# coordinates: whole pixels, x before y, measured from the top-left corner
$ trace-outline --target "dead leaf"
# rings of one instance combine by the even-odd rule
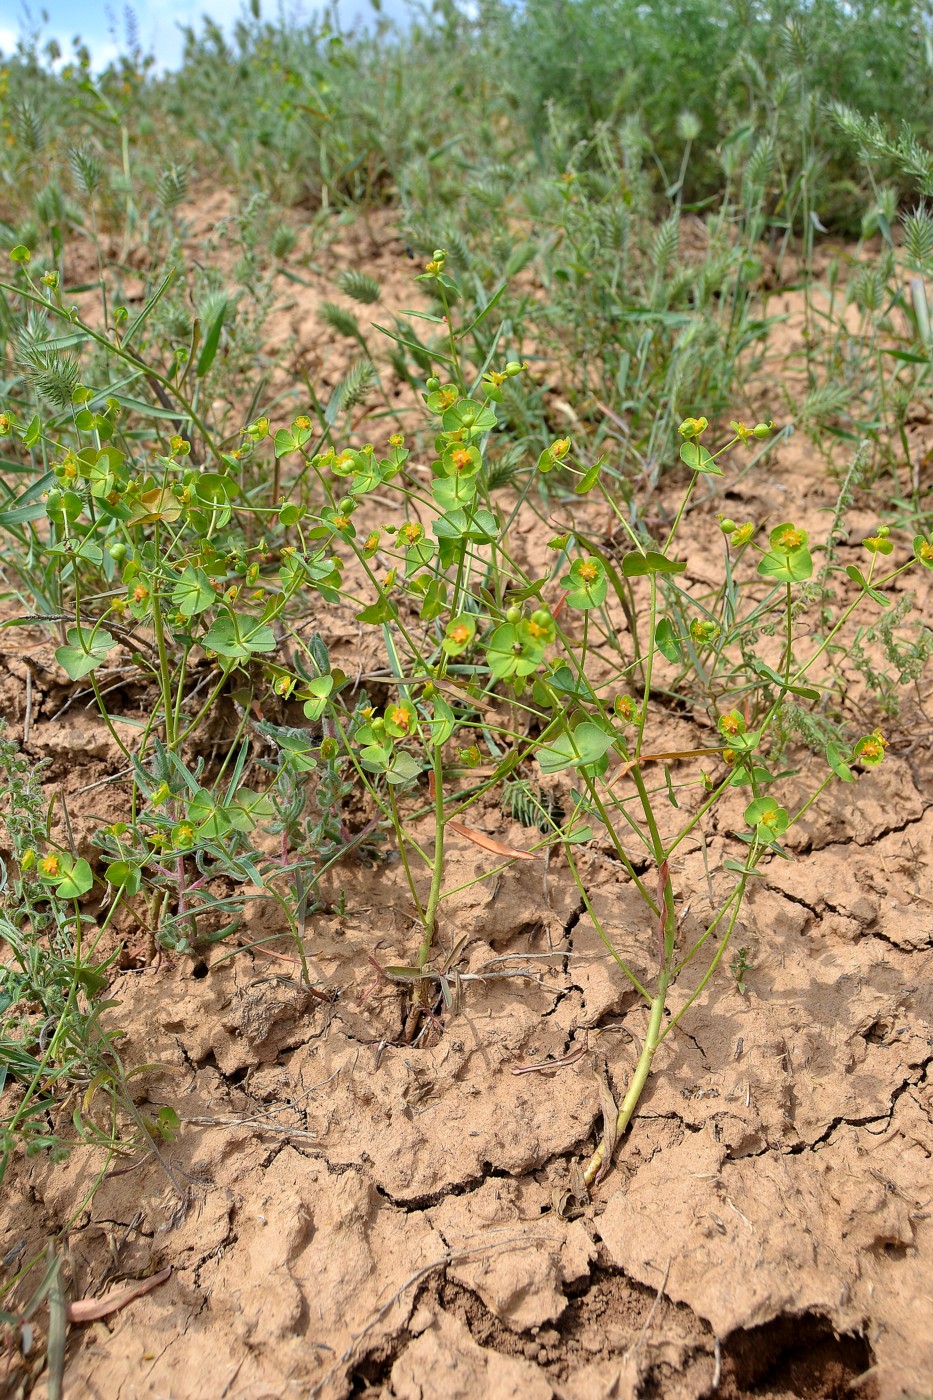
[[[610,1168],[618,1137],[618,1108],[613,1095],[605,1068],[594,1065],[594,1070],[599,1090],[600,1105],[603,1117],[602,1158],[595,1179],[595,1183],[601,1181]]]
[[[511,1066],[511,1072],[516,1075],[521,1075],[536,1072],[554,1071],[572,1065],[584,1057],[588,1049],[588,1031],[584,1029],[584,1035],[582,1043],[562,1058],[553,1058],[525,1065]]]
[[[539,858],[539,854],[512,847],[489,836],[485,833],[467,825],[455,819],[450,819],[446,824],[447,828],[485,850],[506,859],[512,859],[531,860]]]
[[[589,1201],[589,1192],[580,1163],[575,1161],[571,1164],[569,1185],[562,1187],[557,1184],[552,1193],[552,1207],[558,1217],[567,1220],[576,1219],[584,1213]]]
[[[444,680],[436,679],[432,682],[452,700],[474,709],[480,713],[491,713],[497,706],[498,701],[482,696],[475,696],[465,688],[444,677]]]
[[[166,1266],[164,1269],[119,1291],[111,1293],[101,1299],[87,1298],[68,1303],[66,1312],[67,1320],[72,1323],[83,1323],[101,1319],[121,1309],[168,1280],[172,1273],[172,1266]]]

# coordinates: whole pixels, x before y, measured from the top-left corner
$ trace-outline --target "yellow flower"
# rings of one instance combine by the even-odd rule
[[[404,707],[396,706],[390,712],[389,716],[390,722],[407,733],[410,723],[410,717],[409,713]]]
[[[698,418],[694,417],[687,417],[680,425],[678,430],[685,439],[691,439],[698,438],[706,429],[709,425],[708,420],[704,415]]]
[[[778,536],[778,543],[781,547],[789,552],[799,549],[805,542],[805,536],[801,530],[788,526]]]
[[[467,470],[472,464],[472,457],[468,448],[462,447],[455,450],[451,453],[451,460],[456,470],[459,472]]]

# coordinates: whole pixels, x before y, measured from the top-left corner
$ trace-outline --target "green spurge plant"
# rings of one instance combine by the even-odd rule
[[[495,497],[483,464],[505,382],[526,372],[516,361],[464,385],[452,326],[447,381],[429,377],[424,398],[435,425],[431,461],[419,468],[399,437],[381,457],[372,445],[309,457],[327,503],[311,512],[305,536],[326,535],[346,557],[342,586],[360,624],[378,632],[395,693],[382,708],[343,709],[337,685],[321,701],[387,827],[393,829],[421,933],[412,965],[385,970],[412,990],[406,1036],[424,1035],[430,1010],[450,1000],[449,965],[457,950],[444,935],[445,857],[451,832],[466,836],[498,857],[496,870],[524,853],[489,838],[464,820],[488,794],[520,779],[523,801],[539,807],[542,847],[562,850],[571,880],[613,959],[647,1009],[648,1025],[638,1063],[614,1124],[584,1170],[589,1183],[607,1169],[612,1146],[634,1113],[660,1047],[704,990],[730,946],[749,883],[768,859],[787,857],[783,839],[832,781],[855,782],[857,768],[880,764],[886,743],[879,731],[825,741],[823,766],[806,798],[790,802],[781,791],[797,775],[782,768],[781,718],[788,703],[817,705],[827,684],[824,664],[859,608],[886,604],[891,581],[916,564],[930,566],[933,546],[919,537],[909,558],[886,569],[895,545],[884,525],[865,543],[868,564],[847,566],[850,594],[819,636],[801,639],[797,624],[815,568],[808,533],[792,521],[779,523],[759,542],[756,525],[721,518],[722,585],[711,594],[683,586],[687,563],[677,553],[698,481],[722,476],[725,454],[768,438],[774,425],[733,423],[726,443],[713,451],[706,417],[689,418],[680,425],[680,458],[690,477],[670,527],[660,540],[633,526],[602,476],[602,462],[577,462],[569,438],[553,440],[519,491]],[[530,572],[516,557],[514,527],[530,503],[534,476],[555,470],[577,493],[601,492],[629,541],[620,556],[578,520],[549,542],[554,562],[544,575]],[[738,789],[745,814],[721,867],[730,887],[688,939],[673,879],[678,854]],[[606,841],[644,902],[644,956],[633,966],[621,956],[590,900],[580,858],[582,846]],[[656,752],[652,739],[671,696],[705,704],[712,730],[705,746],[684,752]],[[545,782],[557,778],[571,785],[564,804],[542,802],[528,778],[536,771]],[[377,526],[373,508],[392,497],[405,516]],[[438,251],[425,273],[445,287],[445,257]],[[673,781],[673,764],[692,763],[695,777]],[[433,816],[431,839],[420,836],[417,821]],[[416,793],[427,779],[427,806]]]
[[[78,360],[49,352],[48,373],[56,375],[57,397],[45,386],[31,416],[8,410],[0,418],[0,431],[24,462],[7,464],[34,478],[0,517],[19,547],[7,562],[18,572],[27,623],[43,619],[59,629],[56,659],[72,682],[88,688],[130,779],[127,818],[98,832],[109,899],[126,902],[161,945],[187,950],[236,926],[247,884],[278,904],[297,941],[304,978],[309,975],[292,909],[306,909],[321,868],[345,844],[337,805],[321,822],[306,821],[295,789],[319,768],[319,746],[292,728],[265,721],[266,708],[301,703],[307,719],[319,719],[333,679],[321,640],[292,633],[287,620],[309,588],[334,598],[340,571],[325,546],[298,554],[285,540],[301,509],[269,496],[269,482],[253,480],[251,458],[269,433],[269,420],[260,416],[237,435],[238,446],[223,450],[184,391],[185,367],[179,362],[163,377],[141,361],[132,337],[157,307],[168,277],[124,335],[115,314],[113,341],[93,330],[62,302],[56,275],[32,279],[27,249],[13,250],[21,275],[12,295],[77,328],[76,343],[89,339],[133,378],[159,382],[175,397],[177,410],[150,410],[145,403],[81,384]],[[87,860],[53,848],[39,852],[34,876],[53,884],[60,898],[77,899],[91,892],[94,877]],[[100,678],[124,662],[148,699],[142,713],[126,714]],[[223,761],[208,764],[203,751],[205,730],[223,706],[235,721],[222,739]],[[344,794],[335,754],[324,755],[318,777],[332,804]],[[185,429],[155,436],[128,428],[126,415],[137,412]],[[311,440],[310,419],[300,417],[278,438],[291,446]],[[274,656],[292,637],[296,653],[284,668]],[[271,858],[261,839],[264,831],[280,839],[276,856]]]

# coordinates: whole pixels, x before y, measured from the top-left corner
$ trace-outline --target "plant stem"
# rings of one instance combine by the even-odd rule
[[[159,667],[162,695],[166,746],[172,749],[175,745],[175,709],[172,689],[170,665],[167,650],[160,601],[158,595],[157,588],[153,588],[152,596],[153,616],[153,625],[159,658]]]
[[[424,930],[416,966],[422,971],[429,961],[436,929],[436,915],[441,896],[444,864],[445,823],[443,785],[443,768],[441,750],[436,745],[433,750],[433,766],[435,789],[435,813],[436,829],[431,884],[424,914]],[[423,980],[418,987],[423,996],[426,992],[426,985]]]
[[[618,1137],[625,1132],[634,1114],[651,1071],[654,1056],[661,1038],[660,1033],[668,981],[666,970],[659,979],[658,992],[652,1002],[646,1039],[633,1076],[617,1116],[616,1125]],[[605,1153],[604,1143],[601,1143],[591,1157],[583,1173],[586,1185],[592,1185],[603,1166]]]

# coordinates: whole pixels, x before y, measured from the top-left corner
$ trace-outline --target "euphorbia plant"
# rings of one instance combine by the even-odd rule
[[[368,600],[355,614],[361,623],[381,629],[396,697],[352,725],[333,714],[365,782],[395,831],[422,937],[412,966],[387,971],[414,986],[412,1035],[434,984],[444,987],[437,936],[443,899],[445,842],[451,829],[478,838],[461,820],[469,808],[519,770],[569,777],[573,795],[560,820],[542,803],[543,843],[563,849],[571,878],[616,964],[645,1005],[649,1018],[641,1054],[617,1116],[583,1173],[590,1184],[607,1169],[615,1140],[631,1121],[660,1046],[702,992],[726,955],[749,885],[766,859],[785,857],[785,835],[833,780],[852,782],[855,768],[882,761],[885,740],[877,733],[826,743],[825,768],[804,801],[781,800],[779,724],[786,703],[818,702],[826,683],[820,665],[859,607],[886,604],[885,585],[930,551],[924,540],[915,542],[914,557],[883,575],[880,567],[892,548],[883,527],[869,541],[866,573],[849,566],[853,595],[819,638],[801,643],[796,623],[814,567],[807,533],[791,520],[777,524],[759,544],[755,525],[721,518],[723,586],[697,596],[681,582],[687,566],[676,554],[698,479],[721,476],[724,453],[767,438],[773,425],[733,423],[731,437],[714,452],[704,445],[706,418],[684,420],[680,456],[690,475],[669,532],[655,541],[621,509],[600,462],[578,463],[567,439],[558,439],[538,458],[537,473],[559,469],[580,494],[599,489],[630,540],[621,558],[576,521],[550,542],[555,561],[544,576],[533,576],[516,560],[509,534],[528,498],[532,475],[506,511],[490,496],[484,464],[486,441],[495,424],[496,382],[524,368],[516,364],[484,376],[469,395],[454,382],[427,381],[426,405],[439,421],[433,461],[418,471],[397,441],[381,460],[372,449],[312,458],[330,503],[317,517],[351,546]],[[692,941],[684,941],[672,871],[684,844],[736,788],[745,795],[744,822],[722,867],[732,883]],[[638,969],[627,964],[595,912],[581,868],[580,849],[588,840],[606,840],[645,903],[645,954]],[[712,732],[702,748],[660,753],[652,743],[661,697],[670,693],[707,706]],[[364,535],[351,522],[367,495],[394,492],[407,517]],[[434,814],[433,842],[415,837],[409,790],[426,777],[428,790],[419,814]],[[711,946],[716,949],[671,1016],[667,999]],[[693,763],[695,777],[673,783],[670,764]],[[521,853],[488,839],[485,847],[505,862]],[[418,883],[417,864],[427,867],[428,888]],[[767,661],[759,639],[774,636]],[[499,720],[503,697],[509,700],[509,719]]]

